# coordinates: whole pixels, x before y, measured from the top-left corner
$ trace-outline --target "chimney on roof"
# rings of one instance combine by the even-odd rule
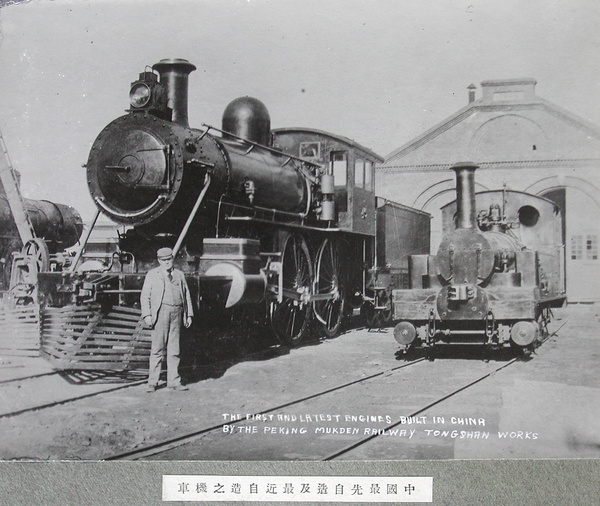
[[[533,78],[521,78],[519,79],[512,79],[490,80],[481,82],[482,92],[482,100],[484,103],[497,102],[536,101],[535,90],[535,86],[538,82]]]
[[[475,100],[475,93],[476,87],[473,83],[469,85],[467,89],[469,90],[468,93],[468,103],[470,104],[474,102]]]

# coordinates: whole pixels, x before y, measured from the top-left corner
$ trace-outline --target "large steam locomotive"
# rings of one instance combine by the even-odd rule
[[[126,228],[119,241],[119,249],[107,263],[75,260],[74,270],[42,273],[39,278],[43,307],[42,352],[57,368],[128,368],[147,360],[148,331],[139,320],[139,294],[145,273],[153,267],[156,249],[166,245],[174,249],[176,266],[184,272],[198,310],[224,314],[245,304],[263,308],[276,337],[292,346],[308,334],[313,319],[327,336],[336,334],[346,313],[361,309],[371,320],[391,317],[391,290],[407,282],[408,253],[428,253],[429,215],[391,202],[377,202],[374,192],[374,165],[383,159],[349,139],[313,129],[271,129],[269,113],[263,103],[247,96],[233,101],[225,109],[221,128],[205,125],[198,129],[187,125],[188,75],[196,68],[187,60],[161,60],[131,85],[129,112],[106,126],[93,144],[86,167],[89,191],[100,212]]]
[[[545,198],[505,189],[475,193],[474,173],[478,167],[471,163],[455,164],[457,199],[442,209],[444,236],[436,255],[413,255],[409,260],[410,289],[397,289],[392,292],[394,318],[399,321],[394,330],[394,336],[403,350],[420,345],[429,346],[446,343],[479,343],[498,347],[512,345],[527,352],[545,335],[552,308],[561,306],[565,300],[564,269],[561,213],[556,204]]]

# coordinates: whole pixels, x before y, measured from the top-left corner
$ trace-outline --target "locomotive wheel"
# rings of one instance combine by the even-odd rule
[[[337,244],[327,238],[321,245],[317,254],[314,295],[326,295],[330,297],[323,300],[314,300],[313,305],[314,314],[328,337],[334,337],[338,333],[341,326],[345,302],[345,291],[344,272],[339,248]]]
[[[27,241],[22,251],[29,259],[30,265],[35,274],[47,270],[49,265],[49,253],[47,245],[42,239],[34,238],[34,239]]]
[[[310,254],[306,243],[302,236],[295,234],[290,234],[286,240],[281,261],[282,295],[282,302],[272,301],[269,308],[270,319],[272,328],[279,340],[291,346],[298,344],[304,338],[308,331],[312,311],[310,300],[311,289],[313,274]]]
[[[385,308],[378,310],[378,324],[382,327],[389,326],[392,320],[392,302],[390,297],[387,291],[383,290],[384,291],[379,291],[379,295],[377,299],[377,306]]]

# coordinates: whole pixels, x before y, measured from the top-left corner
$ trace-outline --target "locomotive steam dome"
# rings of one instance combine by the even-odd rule
[[[189,127],[187,116],[187,77],[195,67],[186,60],[163,60],[152,67],[160,77],[149,79],[144,72],[133,86],[144,84],[150,94],[167,93],[170,115],[160,109],[161,101],[148,101],[146,105],[133,105],[126,116],[118,118],[104,128],[93,144],[86,166],[89,191],[94,201],[103,213],[115,222],[130,225],[144,225],[147,233],[178,234],[204,187],[208,170],[210,175],[205,202],[207,206],[224,196],[236,202],[289,212],[306,211],[309,201],[308,181],[298,171],[282,162],[279,155],[263,150],[250,153],[247,146],[240,139],[266,146],[270,145],[270,117],[266,106],[259,100],[249,97],[238,98],[227,106],[223,115],[223,137],[214,136],[207,132]]]
[[[223,114],[222,123],[222,130],[252,142],[268,146],[270,138],[270,115],[265,105],[258,99],[246,96],[235,99],[227,106]]]

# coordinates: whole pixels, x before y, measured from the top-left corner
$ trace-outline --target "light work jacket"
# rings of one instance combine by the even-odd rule
[[[158,317],[158,313],[163,301],[166,285],[168,281],[166,271],[161,267],[157,267],[148,272],[144,281],[140,298],[142,317],[151,316],[152,320],[152,326],[154,326]],[[173,289],[181,289],[181,298],[183,305],[184,319],[188,317],[193,317],[193,306],[189,290],[183,273],[174,268],[171,272],[174,281],[173,285]]]

